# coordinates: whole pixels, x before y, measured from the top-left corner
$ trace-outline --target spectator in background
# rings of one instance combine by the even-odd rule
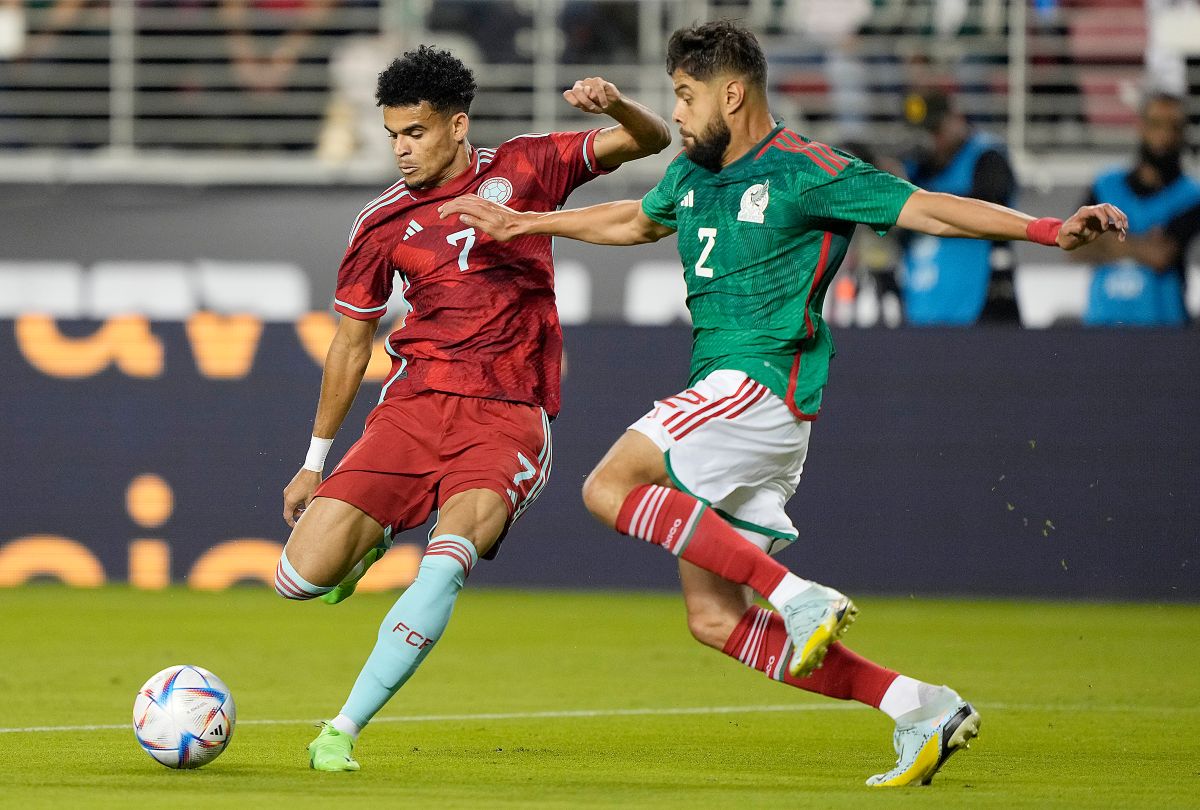
[[[969,325],[978,321],[1020,324],[1013,286],[1013,254],[1009,245],[976,240],[904,234],[902,240],[901,282],[906,320],[913,325]],[[905,120],[925,133],[927,141],[905,165],[910,181],[928,190],[972,197],[1010,207],[1017,194],[1016,179],[1000,140],[973,129],[945,91],[930,89],[910,94],[905,103]]]
[[[221,0],[221,18],[228,29],[227,42],[233,71],[241,86],[260,93],[276,93],[286,88],[296,67],[307,54],[314,42],[316,35],[324,26],[337,0]]]
[[[106,143],[110,134],[107,104],[109,93],[110,9],[108,0],[0,0],[0,89],[8,103],[0,104],[0,148],[95,148]],[[70,103],[62,101],[64,88],[73,91]]]
[[[564,5],[559,18],[559,26],[564,39],[561,60],[562,64],[608,64],[638,61],[638,11],[636,3],[596,2],[592,0],[571,0]]]
[[[468,38],[487,63],[528,63],[531,57],[518,46],[518,38],[521,32],[532,25],[532,19],[526,4],[519,4],[510,0],[440,0],[431,3],[425,25],[439,43],[439,34],[445,33]]]
[[[1131,168],[1121,167],[1099,175],[1089,191],[1088,200],[1103,199],[1120,207],[1129,215],[1129,236],[1124,242],[1103,237],[1071,258],[1096,264],[1083,323],[1090,325],[1183,326],[1189,321],[1184,302],[1186,255],[1193,240],[1200,231],[1200,183],[1182,173],[1182,156],[1185,145],[1185,115],[1183,98],[1156,92],[1143,101],[1138,128],[1140,141],[1137,160]]]
[[[0,0],[0,9],[12,11],[22,18],[29,12],[45,11],[40,28],[32,31],[26,30],[20,38],[21,47],[14,55],[17,59],[32,60],[47,58],[61,58],[70,54],[60,39],[60,34],[79,25],[85,10],[101,8],[105,5],[93,0]],[[26,21],[22,19],[20,24],[24,26]]]

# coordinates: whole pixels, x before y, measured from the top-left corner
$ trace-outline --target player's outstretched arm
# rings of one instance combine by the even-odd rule
[[[1123,240],[1128,228],[1128,218],[1121,210],[1110,204],[1083,206],[1065,222],[1055,219],[1045,218],[1039,219],[1000,205],[948,194],[919,190],[913,193],[902,209],[896,224],[907,229],[942,237],[957,237],[1007,241],[1026,240],[1061,248],[1069,251],[1091,242],[1105,232],[1115,232]]]
[[[308,459],[284,490],[283,518],[292,527],[311,501],[320,482],[325,453],[346,416],[361,384],[372,353],[373,341],[379,323],[378,319],[358,320],[343,315],[325,359],[320,395],[313,430],[313,448]],[[319,461],[313,458],[315,448],[319,448]]]
[[[670,144],[671,136],[668,124],[658,115],[643,105],[622,95],[614,84],[600,77],[591,77],[574,82],[573,87],[563,93],[564,99],[578,109],[595,114],[606,114],[618,122],[618,126],[604,129],[597,135],[594,146],[596,156],[602,168],[611,169],[625,162],[660,152]]]
[[[520,212],[468,193],[439,207],[441,218],[457,215],[465,225],[482,230],[498,241],[505,242],[520,236],[534,234],[560,236],[601,245],[632,245],[653,242],[671,234],[675,231],[645,216],[639,200],[616,201],[581,208],[547,212]]]

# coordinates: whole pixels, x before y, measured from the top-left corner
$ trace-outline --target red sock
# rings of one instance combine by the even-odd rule
[[[674,555],[733,582],[748,585],[764,597],[769,596],[787,573],[787,569],[747,540],[698,499],[677,490],[657,485],[643,485],[633,490],[623,503],[616,525],[618,531],[664,547]]]
[[[749,666],[764,672],[771,678],[808,691],[838,699],[851,699],[877,708],[888,688],[898,673],[871,662],[838,643],[830,645],[822,666],[807,678],[796,678],[787,673],[787,664],[791,656],[792,646],[787,634],[782,616],[775,612],[752,605],[746,612],[726,643],[723,652]]]

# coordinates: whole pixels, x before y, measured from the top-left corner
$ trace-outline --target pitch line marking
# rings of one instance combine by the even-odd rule
[[[391,723],[445,722],[541,719],[594,718],[607,717],[729,714],[749,712],[785,712],[842,710],[856,708],[856,704],[811,704],[660,708],[581,710],[428,715],[377,717],[370,724]],[[132,728],[131,723],[66,726],[47,726],[0,728],[0,734],[116,730]],[[320,724],[320,719],[249,719],[237,721],[237,725],[291,725]]]
[[[748,713],[770,713],[855,710],[865,707],[853,702],[830,703],[693,707],[578,710],[398,716],[374,718],[370,724],[393,723],[446,722],[509,720],[661,716],[710,715]],[[1087,712],[1168,711],[1164,708],[1134,706],[1096,706],[1092,705],[993,703],[975,702],[983,710],[1015,710]],[[69,732],[131,729],[132,723],[62,726],[45,726],[0,728],[0,734]],[[238,725],[294,725],[319,724],[321,720],[309,719],[249,719],[238,721]],[[1200,712],[1200,707],[1176,707],[1169,708],[1173,712]]]

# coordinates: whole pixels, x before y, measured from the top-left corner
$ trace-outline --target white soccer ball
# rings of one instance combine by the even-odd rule
[[[145,751],[163,766],[179,769],[198,768],[215,759],[227,746],[231,738],[236,720],[236,711],[233,698],[226,684],[206,669],[189,665],[176,665],[163,670],[149,679],[138,692],[133,709],[133,727],[137,740]]]

